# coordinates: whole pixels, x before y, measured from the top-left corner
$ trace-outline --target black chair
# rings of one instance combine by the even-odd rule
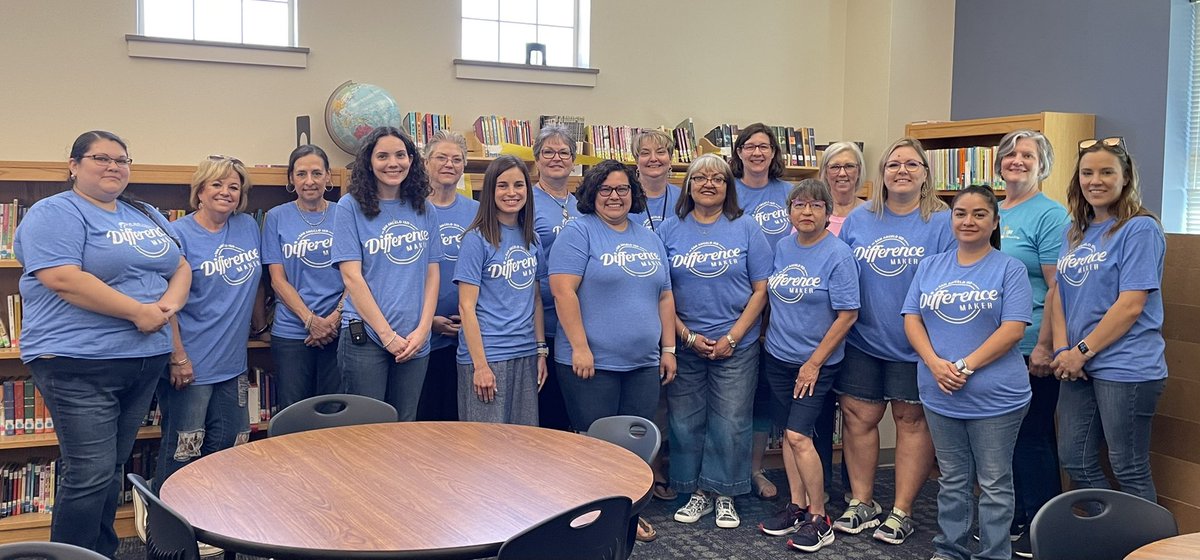
[[[191,525],[181,516],[162,502],[150,488],[146,480],[136,473],[129,473],[127,477],[133,485],[134,491],[139,493],[147,506],[147,528],[146,559],[151,560],[201,560],[194,531]]]
[[[1108,489],[1094,488],[1069,491],[1053,498],[1038,511],[1031,523],[1030,532],[1033,555],[1039,560],[1121,560],[1134,550],[1146,544],[1179,534],[1176,521],[1171,512],[1157,504],[1133,495]],[[1076,514],[1076,509],[1086,512],[1098,512],[1086,517]]]
[[[398,413],[390,404],[368,397],[350,394],[332,394],[311,397],[292,404],[278,413],[271,419],[268,430],[269,437],[317,429],[374,423],[393,422],[398,421]]]
[[[586,435],[609,442],[624,448],[636,454],[649,464],[653,461],[657,454],[661,444],[661,435],[659,429],[652,421],[636,416],[611,416],[596,419],[588,429]]]
[[[0,546],[0,560],[11,560],[31,558],[50,560],[107,560],[107,557],[93,551],[69,544],[50,542],[20,542]]]
[[[620,560],[628,557],[627,531],[632,505],[629,498],[622,496],[614,496],[593,501],[546,520],[508,539],[500,549],[497,560],[560,560],[567,557],[576,560]],[[577,522],[579,518],[597,512],[598,516],[590,521],[585,520]]]

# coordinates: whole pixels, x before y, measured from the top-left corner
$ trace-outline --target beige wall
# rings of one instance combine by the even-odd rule
[[[457,129],[464,130],[477,115],[494,113],[531,119],[542,113],[583,114],[591,122],[644,126],[671,125],[691,115],[704,130],[716,123],[766,121],[777,124],[815,126],[819,142],[850,138],[865,140],[874,150],[901,134],[906,119],[944,118],[949,111],[953,0],[921,0],[893,10],[893,0],[764,0],[734,4],[712,0],[649,2],[642,0],[593,0],[592,65],[600,70],[598,87],[581,88],[457,80],[451,60],[458,55],[457,0],[301,0],[299,17],[301,44],[312,49],[307,70],[128,58],[123,35],[135,31],[135,0],[101,2],[0,0],[6,26],[0,44],[4,56],[0,108],[0,160],[61,160],[70,141],[82,130],[102,127],[127,137],[134,158],[145,163],[193,163],[209,153],[230,153],[252,163],[282,163],[293,144],[295,115],[314,117],[313,141],[328,148],[338,164],[348,160],[325,134],[322,116],[327,97],[338,84],[350,79],[382,85],[396,97],[402,110],[451,113]],[[931,69],[926,61],[944,59],[945,64]]]

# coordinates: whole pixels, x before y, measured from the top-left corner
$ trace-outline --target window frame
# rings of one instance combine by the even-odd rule
[[[591,0],[571,0],[573,11],[573,23],[569,28],[572,32],[572,66],[545,66],[546,68],[563,69],[589,69],[590,45]],[[523,63],[505,62],[500,60],[500,55],[503,45],[498,31],[494,60],[468,59],[463,51],[463,27],[466,20],[489,22],[494,22],[498,25],[504,23],[515,23],[540,27],[553,27],[566,30],[568,26],[545,24],[539,23],[536,16],[538,0],[534,0],[534,23],[509,21],[502,19],[498,10],[495,20],[467,16],[462,13],[463,1],[459,0],[458,4],[459,10],[459,58],[455,60],[456,64],[460,62],[470,63],[512,65],[541,68],[543,65],[527,65]],[[499,4],[505,0],[497,0]]]
[[[283,45],[260,43],[250,43],[245,41],[245,30],[244,11],[247,0],[238,0],[242,8],[239,13],[244,15],[240,23],[239,29],[242,40],[237,42],[217,41],[196,37],[195,22],[195,15],[197,8],[197,3],[203,0],[190,0],[192,7],[193,17],[192,34],[191,38],[166,37],[147,34],[145,28],[145,0],[136,0],[136,36],[152,39],[165,39],[175,41],[188,41],[200,44],[217,44],[236,45],[254,48],[262,47],[285,48],[295,48],[299,46],[298,28],[297,21],[298,0],[264,0],[281,4],[286,4],[288,19],[288,44]]]
[[[136,26],[138,33],[126,34],[127,55],[132,58],[144,58],[237,64],[291,68],[306,68],[309,48],[298,46],[298,0],[285,0],[288,6],[289,46],[281,46],[239,42],[239,43],[191,39],[168,38],[144,34],[144,0],[136,0]],[[196,0],[192,0],[194,9]]]

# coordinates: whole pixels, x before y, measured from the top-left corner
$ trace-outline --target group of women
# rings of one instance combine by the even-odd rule
[[[466,161],[466,144],[457,133],[439,133],[421,151],[396,128],[376,128],[355,158],[347,196],[328,202],[330,164],[323,150],[303,145],[289,157],[288,188],[297,198],[268,212],[261,234],[245,210],[251,181],[238,159],[211,155],[198,165],[189,196],[194,213],[169,224],[152,208],[125,196],[131,159],[122,139],[98,130],[79,136],[70,154],[71,190],[38,202],[27,212],[16,238],[27,318],[21,353],[56,420],[63,462],[52,538],[111,554],[117,545],[112,523],[122,467],[156,387],[164,417],[157,485],[192,459],[246,440],[246,347],[265,264],[278,301],[271,333],[281,407],[314,394],[344,391],[386,400],[405,421],[420,417],[546,425],[545,413],[562,407],[566,423],[582,432],[596,419],[621,413],[652,418],[664,403],[670,446],[669,489],[688,495],[673,519],[691,524],[714,512],[717,527],[739,527],[734,497],[765,488],[756,476],[755,432],[785,427],[784,456],[789,505],[758,525],[766,535],[789,535],[787,546],[811,553],[833,542],[835,530],[901,544],[913,533],[912,504],[936,457],[939,473],[937,559],[1007,558],[1036,510],[1058,491],[1055,448],[1075,486],[1106,486],[1098,455],[1103,437],[1121,489],[1154,500],[1148,457],[1150,422],[1166,374],[1161,333],[1164,237],[1155,217],[1141,207],[1135,165],[1120,137],[1082,142],[1066,210],[1039,192],[1054,160],[1050,144],[1037,132],[1017,131],[1001,140],[995,166],[1008,194],[1002,204],[986,186],[961,190],[948,210],[928,181],[928,158],[918,141],[904,138],[886,149],[877,170],[882,183],[864,204],[856,196],[865,175],[862,152],[852,143],[835,143],[825,151],[819,178],[784,184],[780,145],[768,127],[752,124],[736,140],[731,161],[705,154],[689,165],[681,190],[668,183],[674,147],[671,136],[650,130],[635,137],[636,170],[611,160],[591,167],[573,194],[568,187],[577,145],[566,129],[546,126],[535,140],[536,184],[522,161],[503,155],[488,165],[478,203],[456,192]],[[880,422],[889,403],[897,426],[895,497],[887,516],[873,494]],[[844,454],[851,500],[839,518],[827,513],[835,400],[845,413]],[[971,557],[972,484],[979,483],[979,551]],[[638,537],[653,538],[653,528],[642,522]]]

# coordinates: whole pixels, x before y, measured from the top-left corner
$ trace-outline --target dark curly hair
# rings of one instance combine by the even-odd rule
[[[581,184],[575,193],[578,200],[577,209],[582,214],[595,214],[595,200],[603,183],[611,173],[622,172],[627,175],[630,187],[631,206],[628,213],[634,214],[646,211],[646,197],[643,189],[634,171],[624,164],[616,160],[608,159],[588,169]]]
[[[388,136],[399,138],[404,144],[411,162],[407,174],[399,188],[399,198],[408,203],[419,215],[425,212],[425,199],[431,191],[427,178],[424,161],[415,143],[405,133],[394,127],[385,126],[376,128],[366,137],[351,167],[351,176],[348,192],[359,204],[366,217],[373,218],[380,213],[377,181],[372,166],[372,158],[376,145],[381,138]]]

